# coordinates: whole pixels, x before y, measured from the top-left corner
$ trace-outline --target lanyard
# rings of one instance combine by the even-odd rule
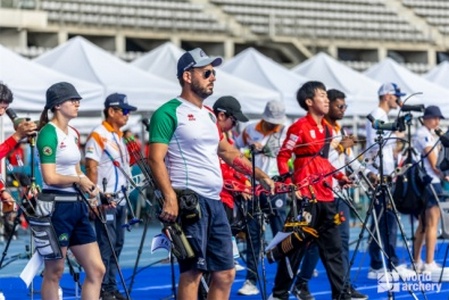
[[[114,132],[112,132],[112,134],[114,141],[116,144],[118,148],[120,156],[121,162],[122,160],[122,165],[124,165],[125,164],[124,155],[120,144],[116,137],[116,133]]]
[[[108,149],[104,149],[105,154],[107,155],[113,164],[115,173],[115,179],[114,192],[117,192],[118,188],[119,177],[118,170],[119,166],[120,168],[120,163],[117,161],[115,159],[107,150]],[[123,166],[125,165],[125,160],[123,152],[120,144],[115,135],[117,134],[114,132],[113,132],[111,133],[114,141],[118,148],[120,156],[121,161]]]

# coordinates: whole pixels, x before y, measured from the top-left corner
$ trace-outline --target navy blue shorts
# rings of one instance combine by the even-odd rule
[[[55,202],[55,209],[51,217],[53,226],[57,235],[59,244],[62,247],[67,247],[86,244],[96,242],[96,236],[93,228],[89,221],[88,214],[88,207],[83,201],[74,201],[72,202]]]
[[[428,209],[432,207],[437,205],[437,201],[434,194],[431,190],[430,187],[427,187],[425,192],[424,196],[426,200],[426,209]],[[434,189],[437,196],[442,194],[443,192],[442,185],[439,183],[434,183],[430,184],[432,185]]]
[[[180,273],[195,269],[205,271],[222,271],[234,268],[234,263],[232,247],[232,237],[230,225],[223,206],[222,201],[205,198],[199,195],[199,201],[201,212],[201,219],[195,223],[190,225],[183,225],[182,227],[187,238],[195,254],[195,258],[179,261]]]

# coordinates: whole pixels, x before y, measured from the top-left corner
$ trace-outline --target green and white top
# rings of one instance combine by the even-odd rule
[[[65,133],[54,124],[49,122],[39,132],[36,143],[39,155],[40,164],[56,164],[56,174],[75,176],[78,176],[76,169],[76,165],[80,162],[81,156],[79,145],[79,133],[72,127],[68,126],[68,134]],[[43,189],[49,189],[70,192],[77,192],[72,186],[68,187],[50,186],[43,181]]]
[[[167,102],[155,111],[151,119],[149,130],[150,137],[149,138],[150,143],[162,143],[168,145],[168,151],[165,160],[172,186],[177,189],[182,189],[189,188],[204,197],[212,199],[221,200],[219,195],[223,185],[223,180],[217,153],[219,142],[222,136],[216,124],[216,118],[213,112],[210,108],[203,106],[200,108],[182,98],[178,97]]]

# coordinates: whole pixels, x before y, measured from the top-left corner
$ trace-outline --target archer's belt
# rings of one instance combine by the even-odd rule
[[[81,200],[80,196],[78,195],[55,195],[54,198],[55,201],[58,202],[73,202]]]
[[[82,200],[81,196],[77,193],[71,192],[62,193],[50,191],[49,190],[45,190],[37,196],[42,200],[45,201],[68,202],[82,201],[80,200]]]

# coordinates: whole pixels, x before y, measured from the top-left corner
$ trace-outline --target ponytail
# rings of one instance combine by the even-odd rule
[[[38,128],[38,130],[41,130],[49,121],[48,113],[48,109],[44,109],[44,110],[41,114],[39,121]]]

